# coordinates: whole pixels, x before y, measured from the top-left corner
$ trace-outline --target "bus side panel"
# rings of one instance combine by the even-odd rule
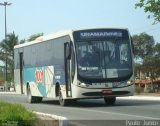
[[[45,67],[45,78],[46,92],[47,97],[54,98],[55,96],[55,92],[54,77],[54,67],[52,66],[47,66],[49,67]]]
[[[55,98],[55,85],[53,85],[54,74],[54,70],[53,66],[47,66],[43,67],[29,68],[25,68],[24,71],[24,80],[25,84],[29,83],[31,91],[32,96],[49,97],[53,98],[54,96]]]
[[[46,88],[44,82],[44,68],[42,67],[38,67],[36,68],[24,68],[24,80],[25,86],[28,82],[29,83],[31,91],[32,96],[44,96],[45,98],[46,94]]]
[[[16,93],[21,94],[21,90],[20,77],[20,69],[15,69],[14,71],[14,75],[17,75],[15,76],[14,77],[14,81]]]
[[[44,80],[43,75],[44,77],[43,69],[39,68],[24,68],[24,75],[23,73],[24,77],[24,82],[25,84],[29,83],[29,84],[31,91],[32,96],[46,96],[46,94],[45,87],[43,82]]]
[[[33,93],[32,96],[37,96],[50,97],[54,98],[55,96],[55,85],[57,82],[61,85],[65,85],[64,58],[64,43],[66,42],[70,42],[71,40],[69,36],[65,36],[51,40],[48,40],[45,42],[38,43],[31,45],[23,47],[24,49],[23,53],[24,57],[23,62],[24,63],[23,76],[24,90],[26,95],[26,84],[29,83],[31,87],[31,93]],[[19,62],[19,58],[18,53],[15,53],[15,75],[15,82],[17,85],[17,91],[21,90],[20,89],[20,84],[19,86],[20,80],[20,76],[18,72],[16,69],[20,69],[16,67],[18,66],[19,68],[19,63],[16,63],[17,62]],[[48,72],[44,72],[46,68]],[[15,52],[17,50],[19,49],[15,49]],[[64,94],[66,93],[64,89]],[[42,76],[43,74],[44,78]],[[42,82],[45,81],[47,82]]]
[[[15,49],[14,52],[14,81],[15,89],[16,93],[21,94],[22,94],[22,90],[24,87],[23,85],[23,88],[21,83],[20,76],[20,63],[19,50],[21,49]]]

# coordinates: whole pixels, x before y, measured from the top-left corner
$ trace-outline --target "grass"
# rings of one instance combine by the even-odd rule
[[[33,126],[33,122],[36,118],[36,115],[34,113],[27,111],[27,109],[23,106],[19,104],[12,104],[5,102],[1,102],[0,100],[0,121],[3,123],[7,123],[9,120],[10,124],[12,122],[16,123],[16,126]]]

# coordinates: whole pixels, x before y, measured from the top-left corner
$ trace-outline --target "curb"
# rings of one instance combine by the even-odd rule
[[[69,122],[68,124],[68,119],[65,117],[51,114],[49,114],[38,112],[33,111],[34,114],[35,112],[35,114],[49,117],[53,118],[59,121],[59,126],[68,126]]]

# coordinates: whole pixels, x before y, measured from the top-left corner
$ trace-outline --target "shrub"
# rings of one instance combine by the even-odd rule
[[[27,109],[23,106],[19,104],[12,104],[5,102],[0,102],[0,119],[2,122],[3,123],[17,123],[16,126],[32,126],[32,122],[36,119],[36,115],[34,113],[27,111]]]

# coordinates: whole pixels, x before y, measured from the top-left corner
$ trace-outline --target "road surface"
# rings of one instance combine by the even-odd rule
[[[57,115],[67,117],[73,124],[78,125],[78,124],[83,126],[90,125],[94,126],[99,125],[109,125],[114,122],[114,125],[120,125],[120,123],[127,125],[127,120],[160,120],[160,101],[153,101],[149,100],[147,101],[143,100],[129,99],[124,99],[118,98],[115,105],[113,106],[108,106],[104,103],[103,99],[80,100],[75,103],[71,104],[70,106],[64,107],[59,106],[58,100],[46,99],[44,99],[42,103],[36,104],[31,104],[27,103],[27,97],[23,95],[11,94],[0,94],[0,100],[6,101],[14,103],[18,103],[22,104],[28,108],[30,110]],[[122,121],[112,121],[114,120],[124,120]],[[160,122],[159,121],[157,126],[160,126]],[[106,121],[106,120],[110,120],[111,121]]]

